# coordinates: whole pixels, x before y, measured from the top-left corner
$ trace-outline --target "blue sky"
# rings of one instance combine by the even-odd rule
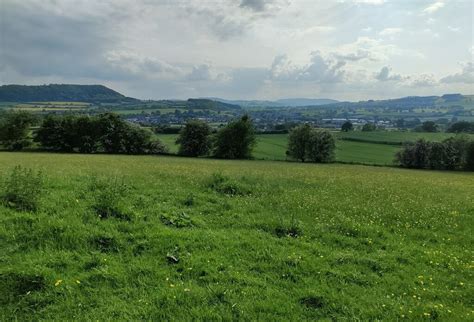
[[[460,0],[193,0],[134,0],[71,1],[65,0],[0,0],[0,84],[34,84],[57,83],[105,84],[129,96],[147,99],[202,97],[212,96],[235,99],[273,99],[289,97],[332,98],[342,100],[380,99],[412,95],[435,95],[458,92],[474,94],[473,2]]]

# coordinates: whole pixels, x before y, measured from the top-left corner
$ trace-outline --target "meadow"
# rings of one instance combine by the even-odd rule
[[[6,180],[16,165],[43,171],[44,188],[36,212],[19,211],[0,204],[0,320],[233,320],[342,320],[412,320],[433,319],[459,321],[473,321],[472,258],[474,201],[474,173],[405,170],[396,168],[336,164],[323,165],[262,161],[238,161],[169,157],[26,153],[0,153],[0,179]],[[117,211],[104,216],[100,206],[109,202],[116,204]],[[116,200],[107,199],[112,194],[120,197]]]
[[[351,163],[371,165],[382,165],[389,166],[393,165],[396,152],[399,151],[403,142],[413,142],[419,139],[423,138],[430,141],[441,141],[449,137],[455,136],[451,133],[428,133],[406,132],[387,131],[367,132],[353,131],[355,132],[333,132],[337,139],[336,144],[336,161],[343,163]],[[286,155],[288,138],[288,134],[258,134],[257,141],[253,155],[256,160],[288,160]],[[173,134],[161,134],[156,136],[165,143],[169,148],[171,153],[177,153],[178,147],[175,143],[177,135]],[[474,138],[474,134],[469,136]]]

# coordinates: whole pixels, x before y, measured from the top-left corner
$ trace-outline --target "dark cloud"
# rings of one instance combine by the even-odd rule
[[[387,66],[385,66],[381,68],[380,72],[375,75],[375,79],[379,80],[380,81],[398,81],[402,80],[402,76],[398,74],[391,74],[391,68]]]
[[[260,12],[265,10],[269,2],[273,2],[272,1],[264,0],[242,0],[240,4],[240,7],[243,8],[247,8],[257,12]]]
[[[474,64],[471,62],[467,62],[463,67],[461,72],[450,75],[447,76],[441,79],[440,82],[445,83],[457,83],[474,84]]]

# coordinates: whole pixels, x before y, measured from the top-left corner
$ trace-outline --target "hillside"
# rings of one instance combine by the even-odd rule
[[[346,165],[323,165],[277,162],[234,161],[146,156],[81,155],[30,153],[0,153],[0,177],[8,178],[13,167],[18,165],[43,171],[45,183],[37,213],[16,211],[0,204],[0,315],[3,320],[136,320],[253,320],[276,321],[355,320],[419,320],[432,318],[444,321],[472,321],[471,251],[473,219],[472,194],[474,183],[473,174]],[[101,207],[112,204],[116,210],[108,217],[99,217]]]
[[[442,96],[414,96],[383,100],[371,100],[355,102],[341,102],[323,105],[320,107],[345,108],[368,108],[366,109],[375,108],[398,109],[430,108],[439,107],[474,107],[474,101],[471,96],[467,96],[459,94],[446,94]]]
[[[273,101],[269,100],[230,100],[219,98],[209,98],[209,99],[222,102],[231,104],[238,105],[244,108],[263,107],[292,107],[315,106],[335,103],[339,102],[337,100],[327,99],[321,99],[299,98],[295,98],[281,99]]]
[[[4,85],[0,86],[0,101],[9,102],[39,102],[52,101],[75,102],[106,103],[134,102],[139,100],[127,97],[113,90],[102,85],[83,85],[61,84],[52,84],[48,85],[31,86],[27,85]]]

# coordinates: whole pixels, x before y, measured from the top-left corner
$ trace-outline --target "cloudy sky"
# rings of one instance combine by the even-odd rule
[[[473,2],[469,0],[132,0],[0,0],[0,84],[40,84],[57,83],[104,84],[129,96],[146,99],[202,97],[220,97],[232,99],[273,99],[291,97],[330,98],[342,100],[355,100],[389,98],[411,95],[436,95],[446,93],[474,94]]]

